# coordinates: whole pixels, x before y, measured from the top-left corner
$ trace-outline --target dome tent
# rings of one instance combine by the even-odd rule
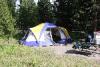
[[[63,44],[67,44],[69,39],[70,41],[71,39],[68,33],[68,32],[65,28],[59,27],[53,24],[49,23],[42,23],[34,27],[29,29],[27,34],[25,34],[25,36],[20,40],[21,44],[28,46],[45,46],[54,45],[56,43]]]

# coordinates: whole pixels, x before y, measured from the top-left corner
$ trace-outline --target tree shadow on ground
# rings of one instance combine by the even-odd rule
[[[64,53],[69,54],[74,54],[81,55],[88,56],[92,55],[92,52],[90,51],[85,51],[87,50],[82,51],[76,50],[68,50]]]

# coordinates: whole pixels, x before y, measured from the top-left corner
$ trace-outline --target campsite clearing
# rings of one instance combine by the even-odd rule
[[[73,45],[69,45],[65,46],[54,46],[49,48],[53,48],[51,49],[55,52],[54,53],[61,56],[66,55],[70,55],[78,57],[83,57],[88,59],[92,59],[100,62],[100,47],[96,52],[94,47],[91,47],[91,49],[87,49],[83,51],[81,51],[77,49],[73,49],[72,46]]]
[[[80,55],[74,55],[67,53],[66,54],[66,49],[72,47],[70,46],[58,46],[42,47],[33,48],[35,47],[29,47],[21,45],[15,44],[17,45],[9,45],[1,44],[0,47],[0,67],[100,67],[100,61],[97,61],[93,59],[89,59],[88,57]]]

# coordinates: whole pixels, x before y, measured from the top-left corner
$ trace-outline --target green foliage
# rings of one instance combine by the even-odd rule
[[[94,61],[96,60],[91,60],[83,57],[68,55],[62,55],[62,56],[54,54],[52,49],[50,47],[46,48],[36,48],[30,47],[32,48],[20,45],[0,45],[0,67],[100,67],[100,66],[99,62]]]
[[[38,4],[39,16],[39,21],[41,22],[50,21],[48,22],[52,21],[53,15],[54,17],[53,12],[53,6],[50,2],[50,0],[39,0]]]
[[[94,6],[93,8],[94,2],[93,0],[87,0],[89,1],[85,0],[78,0],[75,4],[76,6],[75,11],[75,15],[74,13],[72,20],[73,18],[74,23],[78,25],[80,29],[81,30],[86,31],[87,30],[87,26],[91,26],[93,28],[92,25],[93,27],[92,22],[93,24],[94,14],[93,16],[94,12],[94,8],[93,10]],[[94,29],[92,29],[92,30],[93,30]]]
[[[76,28],[79,30],[81,30],[85,31],[87,27],[87,25],[93,26],[92,25],[94,17],[94,5],[93,7],[94,3],[94,0],[57,0],[58,4],[59,3],[57,7],[57,14],[56,15],[58,19],[58,24],[69,28],[70,30]]]
[[[73,23],[72,18],[75,13],[75,10],[74,9],[76,5],[75,6],[75,1],[77,0],[73,1],[75,0],[57,0],[58,4],[56,7],[57,7],[57,12],[56,10],[57,13],[56,14],[57,20],[58,18],[57,24],[66,28],[70,29],[71,31],[72,25]]]
[[[19,13],[17,21],[17,26],[22,29],[24,30],[34,26],[36,24],[37,20],[38,10],[37,12],[37,7],[34,2],[34,0],[21,0],[21,2],[19,11],[18,15]]]
[[[52,5],[50,2],[50,0],[39,0],[38,4],[37,6],[34,2],[34,0],[20,0],[20,6],[19,10],[15,13],[16,9],[15,11],[15,4],[16,0],[0,0],[0,35],[6,35],[10,36],[14,35],[15,29],[16,28],[23,30],[27,29],[34,26],[39,22],[43,22],[47,21],[52,22],[56,22],[57,25],[62,26],[66,28],[71,31],[71,29],[77,28],[78,30],[87,31],[88,26],[93,29],[95,26],[96,28],[96,23],[94,22],[97,22],[96,19],[97,14],[95,13],[97,13],[96,8],[100,9],[98,8],[100,7],[95,4],[95,0],[55,0],[58,2],[58,6],[57,4]],[[18,31],[17,31],[18,33],[20,32]],[[99,13],[98,16],[99,18]],[[56,17],[57,19],[55,19]],[[55,21],[57,20],[57,22]]]
[[[14,31],[14,24],[15,20],[12,15],[12,12],[10,10],[8,4],[7,6],[8,2],[7,0],[0,0],[0,35],[4,35],[3,34],[12,36],[12,35]]]
[[[7,4],[9,8],[9,10],[11,13],[14,19],[15,15],[15,4],[16,0],[7,0]]]

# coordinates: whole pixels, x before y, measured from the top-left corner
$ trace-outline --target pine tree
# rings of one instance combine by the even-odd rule
[[[74,0],[56,0],[56,1],[58,5],[57,4],[57,9],[56,16],[58,20],[57,23],[57,25],[59,25],[69,29],[70,31],[72,27],[72,18],[75,13],[74,7],[75,9],[75,5],[74,2],[75,4]]]
[[[17,25],[20,29],[24,30],[34,26],[36,24],[37,20],[37,16],[38,12],[37,11],[37,7],[34,2],[34,0],[21,0],[21,2],[19,12],[19,17],[17,21]]]
[[[79,30],[86,30],[88,24],[90,24],[90,26],[93,20],[94,9],[93,8],[94,0],[56,0],[56,2],[58,2],[57,10],[57,14],[56,15],[58,19],[58,20],[57,24],[61,26],[63,26],[69,28],[69,30],[71,30],[77,28]]]
[[[12,36],[14,32],[14,25],[15,19],[13,18],[12,13],[10,10],[8,5],[8,1],[6,0],[0,0],[0,35],[5,35]]]
[[[53,17],[53,16],[52,3],[51,5],[50,0],[39,0],[38,3],[39,16],[39,21],[41,22],[45,22],[46,21],[51,22]]]
[[[73,15],[73,20],[75,24],[77,24],[79,29],[84,31],[93,30],[92,28],[94,27],[92,25],[93,21],[93,17],[94,11],[93,7],[94,1],[92,0],[78,0],[77,3],[76,7],[77,9],[75,12],[74,17]],[[88,26],[89,26],[89,27],[88,28]]]

